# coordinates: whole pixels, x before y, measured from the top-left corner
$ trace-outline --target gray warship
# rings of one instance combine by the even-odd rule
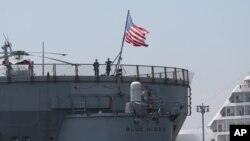
[[[10,42],[6,40],[2,47],[3,51],[3,63],[0,68],[0,141],[139,141],[174,141],[186,118],[191,112],[191,92],[189,76],[189,71],[181,68],[158,66],[136,65],[129,65],[121,64],[121,68],[118,73],[112,72],[113,75],[109,76],[105,75],[105,64],[100,64],[99,69],[99,75],[95,76],[93,69],[93,64],[72,64],[66,63],[36,64],[31,61],[25,60],[21,60],[17,63],[10,63],[9,58],[13,56],[20,59],[20,56],[29,55],[26,51],[12,51]],[[112,70],[115,70],[114,65],[112,65]]]

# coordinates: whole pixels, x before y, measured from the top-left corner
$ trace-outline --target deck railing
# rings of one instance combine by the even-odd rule
[[[93,64],[72,64],[74,65],[66,64],[35,64],[31,65],[11,65],[11,70],[9,76],[7,76],[7,67],[4,65],[0,65],[0,76],[4,77],[5,76],[8,78],[22,77],[26,77],[49,76],[76,76],[76,77],[83,76],[95,76],[95,74]],[[158,79],[163,79],[166,81],[171,80],[180,81],[184,81],[185,83],[189,83],[189,75],[188,70],[180,68],[169,67],[159,66],[135,65],[128,65],[124,64],[119,68],[121,68],[120,72],[116,71],[115,66],[116,65],[111,65],[110,77],[134,77],[138,80],[142,78],[150,78],[151,80]],[[106,69],[106,65],[104,64],[100,64],[99,67],[99,75],[95,77],[98,77],[107,76]]]

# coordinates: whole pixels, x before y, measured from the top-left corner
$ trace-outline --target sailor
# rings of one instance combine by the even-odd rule
[[[149,92],[148,90],[147,98],[147,102],[148,106],[147,110],[149,113],[153,111],[154,106],[154,102],[153,98],[151,94],[151,89]]]
[[[95,59],[95,63],[94,61],[93,65],[95,73],[95,76],[99,76],[99,64],[97,59]]]
[[[106,73],[108,77],[110,74],[111,69],[111,65],[112,61],[111,62],[109,58],[107,58],[106,65]]]

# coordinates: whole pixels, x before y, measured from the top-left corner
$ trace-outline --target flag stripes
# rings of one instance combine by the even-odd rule
[[[147,31],[147,30],[134,24],[133,23],[132,19],[129,13],[127,21],[126,32],[124,36],[124,40],[128,43],[133,45],[134,46],[142,46],[146,47],[149,45],[145,43],[146,38],[145,35],[150,32]]]

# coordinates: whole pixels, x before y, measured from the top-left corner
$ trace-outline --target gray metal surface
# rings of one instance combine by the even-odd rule
[[[175,139],[185,119],[188,114],[190,105],[189,100],[190,96],[189,89],[189,81],[188,83],[186,72],[181,71],[182,76],[177,78],[173,76],[172,79],[165,77],[160,77],[152,79],[155,73],[151,73],[151,77],[140,77],[139,73],[137,77],[129,76],[102,76],[98,78],[94,76],[46,76],[15,76],[10,79],[5,77],[0,77],[0,141],[26,141],[30,140],[35,141],[78,141],[82,140],[91,141],[134,141],[138,140],[151,141],[155,140],[160,141],[171,141]],[[125,114],[125,103],[130,101],[130,83],[138,79],[142,84],[142,90],[150,91],[154,104],[153,109],[148,109],[146,116],[139,116],[135,113]]]
[[[93,141],[136,141],[140,140],[147,141],[171,141],[171,136],[172,138],[171,132],[172,124],[169,117],[162,117],[155,121],[143,119],[135,119],[130,116],[103,116],[100,114],[95,116],[89,117],[68,117],[64,120],[59,136],[59,141],[80,141],[84,140]]]

